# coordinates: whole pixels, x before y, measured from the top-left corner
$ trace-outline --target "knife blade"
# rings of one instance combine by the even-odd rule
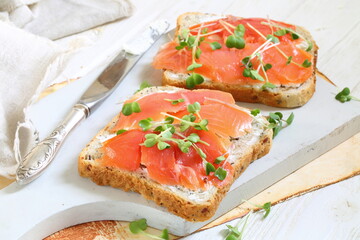
[[[98,76],[82,96],[62,122],[58,125],[50,135],[40,142],[26,155],[16,171],[16,182],[21,185],[27,184],[38,178],[52,161],[57,153],[69,132],[79,124],[82,120],[86,118],[101,105],[101,104],[117,87],[142,56],[160,37],[168,29],[168,22],[166,26],[162,25],[160,29],[154,28],[154,24],[149,27],[150,33],[144,40],[144,44],[142,46],[142,53],[138,55],[135,55],[122,50]]]

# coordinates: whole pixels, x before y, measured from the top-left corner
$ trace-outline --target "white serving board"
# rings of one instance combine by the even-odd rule
[[[142,81],[146,80],[154,85],[160,85],[161,72],[153,69],[151,65],[152,59],[161,44],[167,40],[165,36],[142,58],[114,93],[105,101],[101,107],[71,133],[54,161],[40,178],[27,186],[21,187],[14,183],[0,192],[0,239],[41,239],[56,231],[69,226],[85,222],[97,220],[133,220],[141,218],[147,218],[149,225],[160,229],[167,228],[176,235],[183,235],[193,232],[210,221],[196,223],[188,222],[167,212],[164,208],[157,206],[152,202],[144,199],[137,193],[128,193],[110,187],[98,186],[88,179],[81,178],[77,172],[77,156],[81,150],[101,128],[107,124],[121,109],[121,102],[136,91]],[[317,90],[313,98],[303,107],[290,110],[279,109],[255,104],[240,104],[252,108],[261,108],[263,112],[272,111],[282,111],[286,116],[294,111],[295,117],[293,125],[283,130],[275,139],[270,154],[254,162],[234,184],[222,203],[213,219],[227,212],[239,204],[242,200],[253,196],[353,135],[360,131],[360,109],[358,103],[350,102],[343,105],[334,99],[335,88],[323,80],[318,78]],[[49,132],[56,122],[63,117],[68,109],[64,103],[75,103],[83,91],[90,83],[88,77],[75,82],[40,101],[32,110],[33,119],[36,125],[42,128],[43,138],[45,133]]]

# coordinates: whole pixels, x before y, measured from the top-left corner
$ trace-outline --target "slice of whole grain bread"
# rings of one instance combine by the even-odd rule
[[[206,77],[204,83],[195,86],[196,88],[211,89],[226,91],[232,94],[236,101],[256,103],[262,103],[271,106],[277,107],[292,108],[301,106],[308,102],[315,92],[316,78],[316,70],[317,52],[318,48],[310,33],[300,26],[296,26],[296,32],[297,32],[306,38],[306,40],[312,42],[313,46],[312,50],[309,52],[314,56],[313,67],[313,72],[311,77],[301,84],[279,85],[272,89],[267,88],[263,89],[261,88],[262,84],[256,85],[230,84],[214,81]],[[221,15],[208,14],[193,12],[183,14],[178,17],[175,36],[177,36],[182,29],[204,22],[206,22],[226,17]],[[162,85],[167,85],[186,88],[186,79],[191,75],[189,74],[178,73],[170,70],[164,69],[162,81]],[[306,50],[307,46],[308,45],[298,46]]]
[[[191,190],[181,186],[173,186],[160,184],[150,178],[147,173],[146,168],[141,168],[133,172],[113,167],[109,167],[101,165],[98,160],[102,157],[102,153],[101,149],[103,145],[104,139],[108,139],[113,133],[113,128],[116,124],[119,117],[118,115],[103,129],[100,131],[82,151],[78,159],[78,171],[81,176],[89,178],[98,185],[107,185],[127,191],[132,191],[140,193],[145,198],[153,201],[159,205],[168,209],[168,211],[189,221],[204,221],[212,217],[215,213],[219,204],[232,184],[248,166],[251,162],[263,156],[269,152],[272,142],[272,130],[267,128],[267,120],[259,114],[253,118],[252,127],[252,131],[232,141],[227,161],[233,165],[234,171],[234,176],[233,181],[219,188],[212,186],[205,190],[200,189],[196,190]],[[171,87],[151,87],[138,92],[134,97],[161,91],[175,91],[179,88]]]

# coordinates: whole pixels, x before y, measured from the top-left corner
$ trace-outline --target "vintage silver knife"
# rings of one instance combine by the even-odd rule
[[[78,103],[74,105],[71,111],[55,130],[46,138],[37,144],[24,158],[17,169],[16,176],[17,184],[24,185],[31,182],[41,175],[41,174],[52,161],[69,132],[83,120],[89,116],[114,90],[120,83],[148,48],[153,45],[167,29],[169,25],[167,22],[162,21],[153,23],[144,33],[141,38],[138,38],[135,44],[126,46],[127,51],[122,50],[100,74],[90,87],[84,93]]]

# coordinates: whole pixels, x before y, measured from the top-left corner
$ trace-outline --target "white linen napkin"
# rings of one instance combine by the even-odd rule
[[[6,11],[9,15],[9,20],[17,26],[35,34],[52,39],[58,39],[76,33],[122,18],[132,15],[133,8],[129,0],[0,0],[0,11]]]
[[[128,0],[0,0],[0,7],[0,62],[0,175],[9,178],[14,178],[16,169],[20,160],[20,156],[23,152],[19,143],[21,141],[34,143],[38,136],[37,132],[27,114],[27,107],[38,97],[42,90],[58,79],[62,71],[71,60],[72,53],[68,49],[64,49],[58,44],[48,39],[55,39],[73,34],[132,14],[132,6]],[[17,136],[17,130],[22,128],[28,129]],[[28,32],[36,33],[36,35]]]
[[[8,24],[0,21],[0,107],[0,175],[10,177],[15,173],[17,163],[15,160],[13,150],[13,143],[18,121],[24,118],[23,110],[26,105],[35,92],[43,77],[50,62],[52,62],[61,51],[57,45],[48,39],[36,36]]]

